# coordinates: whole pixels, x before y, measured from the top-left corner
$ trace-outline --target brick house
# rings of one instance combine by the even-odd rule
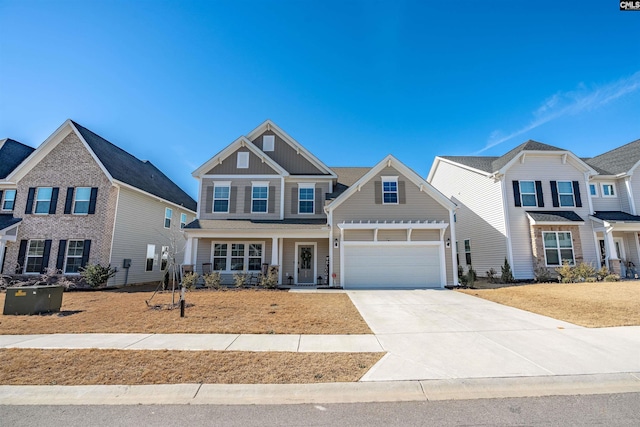
[[[89,130],[68,119],[17,167],[0,181],[1,186],[15,190],[13,208],[3,213],[12,217],[17,236],[16,240],[6,242],[6,255],[0,259],[0,266],[4,274],[39,274],[53,268],[67,275],[78,275],[80,268],[88,263],[115,266],[119,271],[109,284],[116,285],[160,280],[169,264],[169,252],[179,252],[183,249],[181,229],[195,217],[196,202],[150,162],[140,160]]]

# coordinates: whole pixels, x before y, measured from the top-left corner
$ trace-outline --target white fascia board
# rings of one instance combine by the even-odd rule
[[[436,172],[437,167],[438,167],[440,162],[447,163],[460,168],[465,169],[470,171],[487,177],[490,177],[494,174],[475,168],[447,159],[437,156],[435,159],[431,169],[427,178],[427,182],[431,182]]]
[[[245,147],[273,169],[277,174],[286,176],[290,174],[270,157],[244,136],[241,136],[194,171],[192,172],[192,176],[197,177],[202,176],[209,170],[223,161],[237,150],[238,148]]]
[[[269,129],[279,135],[284,141],[304,155],[307,159],[319,169],[325,171],[333,178],[337,178],[337,175],[326,165],[293,138],[284,131],[271,120],[268,119],[246,135],[249,140],[254,139],[265,131]]]
[[[247,179],[270,179],[268,178],[278,179],[282,177],[282,175],[275,174],[271,175],[264,175],[246,174],[248,175],[240,174],[223,174],[219,175],[207,174],[208,175],[203,175],[195,179],[203,178],[212,179],[224,179],[228,180]]]
[[[124,187],[133,190],[146,196],[150,197],[159,201],[163,203],[171,205],[177,208],[188,212],[193,214],[197,214],[197,212],[183,206],[167,200],[161,197],[152,194],[124,182],[118,180],[114,180],[113,184],[119,187]]]
[[[566,156],[572,160],[572,165],[582,172],[587,172],[593,175],[597,175],[597,172],[591,167],[570,151],[530,151],[526,150],[519,153],[499,170],[492,175],[505,175],[508,169],[510,169],[513,164],[520,162],[522,157],[528,154],[533,154],[537,156],[546,156],[550,157],[561,156]]]
[[[405,222],[377,222],[345,222],[336,224],[339,229],[343,230],[366,229],[364,230],[379,229],[433,229],[444,230],[448,228],[449,224],[441,221],[435,222],[436,221],[428,222],[413,222],[409,221]]]
[[[631,167],[627,173],[628,177],[629,176],[633,175],[634,171],[639,167],[640,167],[640,161],[639,161],[635,163],[634,166]]]
[[[182,229],[187,237],[216,239],[225,238],[298,238],[307,238],[311,239],[318,238],[329,238],[330,232],[328,226],[326,229],[316,230],[217,230],[195,229]]]
[[[423,191],[449,210],[453,210],[458,206],[445,196],[411,169],[398,160],[393,155],[388,155],[351,186],[343,193],[335,199],[327,206],[328,210],[333,210],[357,191],[359,187],[363,185],[372,179],[384,169],[388,165],[394,168],[417,186]]]

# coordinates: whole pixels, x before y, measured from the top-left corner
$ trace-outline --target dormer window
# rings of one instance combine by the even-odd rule
[[[382,198],[383,204],[398,204],[398,177],[382,177]]]
[[[237,155],[237,168],[240,169],[245,169],[249,168],[249,152],[238,152]]]
[[[274,151],[275,141],[275,135],[263,135],[263,151],[267,152],[271,152]]]

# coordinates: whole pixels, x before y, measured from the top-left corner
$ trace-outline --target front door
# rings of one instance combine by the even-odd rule
[[[314,257],[314,245],[299,245],[298,248],[298,284],[314,284],[314,264],[315,266]]]

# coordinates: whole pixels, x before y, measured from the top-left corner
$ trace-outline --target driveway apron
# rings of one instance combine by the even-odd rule
[[[349,296],[387,353],[360,381],[376,381],[476,378],[561,375],[599,374],[640,371],[640,327],[608,328],[586,328],[449,290],[413,290],[381,291],[347,291]]]

